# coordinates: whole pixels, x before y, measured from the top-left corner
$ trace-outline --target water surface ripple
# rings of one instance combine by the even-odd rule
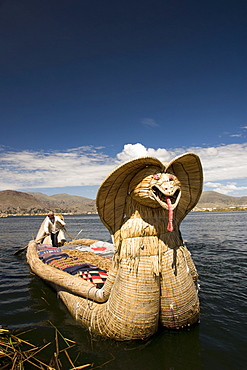
[[[247,212],[191,212],[185,219],[181,226],[182,235],[191,253],[199,273],[201,314],[200,324],[181,331],[170,331],[163,328],[150,340],[124,343],[102,339],[92,340],[88,331],[78,325],[58,299],[55,292],[40,279],[31,273],[25,259],[25,253],[18,256],[13,256],[14,251],[26,245],[36,234],[43,218],[39,216],[29,217],[9,217],[0,219],[0,324],[11,329],[35,329],[28,334],[28,339],[41,346],[45,341],[54,340],[54,328],[50,325],[50,321],[67,337],[78,342],[73,353],[78,365],[89,363],[99,366],[104,370],[138,370],[191,369],[244,370],[246,362],[246,306],[247,298],[246,287],[247,265]],[[96,215],[84,215],[80,216],[66,216],[67,229],[74,236],[83,228],[82,236],[90,238],[110,241],[110,235]],[[46,361],[52,355],[47,350],[43,355]]]

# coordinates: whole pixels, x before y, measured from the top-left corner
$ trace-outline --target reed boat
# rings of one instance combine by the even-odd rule
[[[202,170],[199,157],[192,153],[186,153],[165,164],[153,157],[142,157],[126,162],[115,169],[103,182],[98,191],[96,202],[99,216],[102,222],[108,229],[113,238],[114,245],[112,258],[106,258],[86,250],[78,251],[66,245],[58,251],[44,244],[39,244],[34,240],[30,241],[27,250],[27,260],[32,271],[50,284],[56,289],[58,295],[78,322],[88,328],[90,332],[117,340],[126,340],[145,339],[157,332],[159,326],[174,329],[182,328],[198,323],[200,310],[197,281],[198,275],[190,253],[183,241],[179,227],[182,220],[196,205],[202,190]],[[84,240],[79,241],[86,247],[91,248],[98,241]]]
[[[53,248],[51,244],[46,244],[38,243],[34,240],[29,242],[26,255],[27,261],[32,271],[45,281],[53,286],[58,291],[63,289],[81,297],[87,292],[89,288],[95,287],[100,288],[104,285],[111,265],[112,250],[113,246],[111,243],[103,242],[98,240],[84,239],[80,239],[66,244],[60,248]],[[100,256],[97,252],[105,256],[105,257]]]

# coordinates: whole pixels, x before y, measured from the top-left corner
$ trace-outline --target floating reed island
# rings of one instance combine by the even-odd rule
[[[148,338],[158,330],[159,325],[167,328],[178,329],[197,323],[199,319],[199,303],[197,285],[198,274],[190,254],[183,242],[179,227],[183,218],[196,206],[202,191],[203,174],[199,157],[191,152],[175,158],[169,163],[163,163],[153,157],[143,157],[132,160],[119,166],[107,177],[99,188],[96,201],[99,217],[114,239],[114,253],[112,259],[102,266],[104,258],[98,256],[97,261],[90,259],[90,253],[84,252],[80,257],[71,256],[69,250],[52,251],[60,254],[55,262],[49,264],[45,250],[43,250],[45,258],[41,255],[42,249],[47,247],[30,240],[27,252],[27,260],[33,272],[51,284],[76,320],[89,329],[92,333],[118,340],[131,340]],[[75,274],[68,273],[73,263],[68,260],[74,258],[79,268]],[[86,274],[83,265],[88,267]]]

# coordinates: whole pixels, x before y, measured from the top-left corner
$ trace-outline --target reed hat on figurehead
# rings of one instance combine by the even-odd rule
[[[181,196],[176,211],[176,219],[178,223],[195,207],[200,197],[202,190],[203,178],[201,162],[198,156],[193,153],[187,153],[175,158],[170,163],[163,163],[158,159],[154,157],[141,157],[128,161],[114,169],[105,179],[99,188],[96,201],[98,213],[102,221],[112,235],[120,228],[123,220],[126,200],[128,193],[131,180],[137,173],[146,167],[153,166],[158,167],[160,171],[174,174],[178,179],[181,185]]]

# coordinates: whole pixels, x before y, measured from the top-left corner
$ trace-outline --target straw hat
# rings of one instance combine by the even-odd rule
[[[201,163],[199,157],[193,153],[187,153],[173,159],[170,163],[163,163],[154,157],[141,157],[127,162],[119,166],[108,175],[101,185],[98,191],[96,202],[99,216],[112,235],[121,227],[123,219],[126,200],[129,190],[129,186],[132,179],[137,173],[146,167],[154,166],[159,168],[160,172],[171,173],[177,177],[181,185],[181,197],[178,204],[175,217],[178,225],[186,215],[192,210],[199,200],[202,190],[203,176]]]

